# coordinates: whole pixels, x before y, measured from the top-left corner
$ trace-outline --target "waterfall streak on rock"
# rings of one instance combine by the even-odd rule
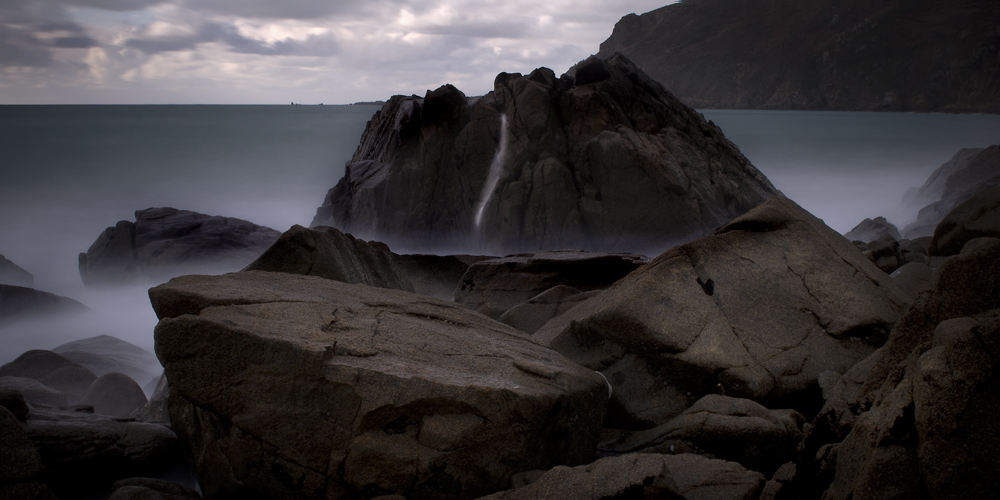
[[[482,224],[483,214],[492,197],[497,184],[506,159],[506,155],[508,139],[507,124],[507,119],[505,114],[501,114],[501,132],[499,145],[494,157],[475,212],[475,227],[477,231],[481,230]]]

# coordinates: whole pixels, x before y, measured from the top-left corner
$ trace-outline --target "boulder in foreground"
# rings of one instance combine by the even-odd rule
[[[506,488],[514,473],[589,462],[593,457],[608,390],[602,377],[531,341],[525,334],[460,306],[405,292],[291,274],[251,271],[218,276],[184,276],[150,290],[150,299],[160,320],[155,332],[156,350],[168,377],[170,421],[194,453],[206,498],[358,498],[397,493],[411,500],[473,498]]]
[[[641,429],[666,423],[704,395],[721,392],[774,406],[814,413],[821,404],[816,377],[823,371],[845,372],[883,343],[891,327],[908,306],[909,297],[847,240],[787,198],[777,196],[719,229],[715,234],[669,250],[597,296],[554,319],[533,335],[535,339],[589,368],[602,371],[614,388],[608,415],[610,427]]]

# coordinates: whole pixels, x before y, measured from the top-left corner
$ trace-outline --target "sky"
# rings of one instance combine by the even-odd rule
[[[609,37],[616,22],[625,14],[647,12],[674,2],[667,0],[189,0],[1,0],[0,5],[0,104],[285,104],[290,102],[338,104],[386,99],[395,94],[420,94],[449,82],[471,96],[489,92],[497,72],[527,72],[544,65],[559,74],[597,51],[600,43]]]

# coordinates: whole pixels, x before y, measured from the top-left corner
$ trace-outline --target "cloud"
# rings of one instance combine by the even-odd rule
[[[78,0],[3,0],[0,4],[0,65],[35,68],[3,83],[13,102],[79,102],[105,102],[124,99],[141,102],[345,102],[382,99],[396,93],[419,93],[450,82],[472,96],[490,91],[497,72],[527,72],[541,65],[559,72],[597,51],[621,16],[633,12],[640,13],[660,7],[671,0],[546,0],[368,0],[360,3],[337,0]]]

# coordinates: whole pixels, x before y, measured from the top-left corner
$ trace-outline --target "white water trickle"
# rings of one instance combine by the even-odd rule
[[[485,183],[475,213],[475,229],[481,232],[482,224],[483,214],[492,197],[497,184],[506,159],[507,144],[508,140],[507,123],[507,119],[505,114],[501,114],[501,130],[499,146],[495,154]]]

